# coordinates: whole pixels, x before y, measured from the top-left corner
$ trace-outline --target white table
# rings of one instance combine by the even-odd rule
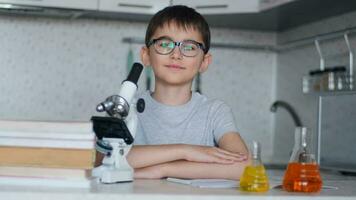
[[[323,175],[324,185],[339,187],[336,189],[331,189],[323,190],[319,193],[315,194],[289,193],[278,189],[272,189],[266,193],[245,193],[232,188],[226,189],[215,189],[197,188],[187,185],[172,183],[165,180],[136,180],[130,183],[124,183],[107,185],[99,184],[93,184],[91,188],[84,189],[66,188],[41,187],[0,185],[0,200],[39,200],[43,199],[60,200],[133,200],[141,199],[144,200],[186,200],[190,199],[194,200],[205,199],[233,200],[242,199],[256,200],[263,199],[271,199],[275,200],[282,199],[309,199],[313,196],[313,199],[333,200],[338,199],[356,199],[356,177],[348,177],[332,175]],[[283,171],[269,171],[270,181],[278,181],[283,175]]]

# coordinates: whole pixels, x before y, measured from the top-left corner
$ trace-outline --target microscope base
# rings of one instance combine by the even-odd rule
[[[100,179],[101,182],[104,183],[110,184],[111,183],[125,182],[129,182],[133,181],[133,171],[131,170],[124,170],[126,171],[118,170],[110,170],[112,171],[107,171],[103,173]]]
[[[133,169],[124,169],[126,170],[120,169],[116,169],[112,167],[105,165],[100,165],[102,166],[97,167],[92,170],[92,176],[95,177],[99,178],[100,182],[108,184],[113,183],[125,182],[129,182],[133,181],[133,176],[134,174]]]

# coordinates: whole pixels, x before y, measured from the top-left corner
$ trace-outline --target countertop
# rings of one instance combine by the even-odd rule
[[[322,173],[323,180],[325,186],[330,186],[337,187],[337,189],[324,189],[319,193],[310,194],[296,193],[289,193],[282,190],[274,188],[265,193],[251,193],[241,192],[235,188],[219,189],[198,188],[186,185],[169,182],[165,180],[137,180],[128,183],[110,184],[101,184],[93,183],[90,188],[58,188],[48,187],[20,186],[0,185],[0,195],[1,199],[12,199],[10,200],[24,199],[29,200],[34,199],[38,200],[42,199],[79,200],[77,199],[94,200],[98,200],[102,199],[109,200],[141,199],[148,200],[173,200],[177,199],[182,200],[195,199],[193,200],[206,199],[217,199],[221,200],[228,199],[275,199],[309,199],[311,196],[314,199],[321,199],[325,200],[330,199],[356,199],[356,176],[342,176],[335,174],[328,174]],[[283,170],[269,170],[268,173],[271,182],[279,182],[283,176]]]

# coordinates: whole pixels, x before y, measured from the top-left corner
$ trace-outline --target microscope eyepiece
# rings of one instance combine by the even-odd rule
[[[143,69],[143,68],[142,64],[138,63],[134,63],[130,72],[126,80],[127,81],[129,81],[135,83],[137,86],[137,83]]]

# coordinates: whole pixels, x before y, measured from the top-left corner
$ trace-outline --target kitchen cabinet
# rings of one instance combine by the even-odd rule
[[[154,14],[158,11],[165,7],[170,5],[170,1],[168,0],[99,0],[99,11],[120,12],[125,13],[146,14]]]
[[[279,6],[283,4],[289,3],[293,1],[297,1],[295,0],[260,0],[260,10],[265,10],[273,8]]]
[[[96,10],[98,5],[98,0],[0,0],[0,3],[6,4],[10,4],[28,6],[35,6],[46,7],[61,8],[79,9],[90,10]]]
[[[258,12],[259,10],[259,2],[260,0],[222,0],[218,1],[214,0],[193,0],[195,1],[189,0],[173,0],[173,4],[175,5],[179,5],[180,4],[189,6],[195,9],[202,14],[218,14],[239,13],[249,13]]]
[[[339,1],[331,0],[222,0],[218,1],[214,0],[0,0],[0,14],[12,14],[39,15],[39,12],[31,12],[31,8],[39,7],[44,12],[40,12],[42,16],[62,17],[63,13],[59,8],[65,8],[65,13],[73,8],[76,13],[77,9],[85,11],[81,13],[70,14],[69,17],[82,18],[88,17],[95,18],[126,20],[141,22],[148,22],[154,13],[169,5],[176,5],[183,4],[194,8],[199,12],[203,14],[211,27],[225,27],[233,29],[243,29],[265,31],[283,31],[309,23],[339,15],[351,12],[356,10],[356,0],[350,0]],[[56,8],[55,12],[51,9],[42,9],[45,8]],[[32,6],[27,9],[21,6]],[[19,4],[20,8],[16,8]]]
[[[126,13],[147,14],[153,14],[167,6],[172,5],[186,5],[195,9],[199,12],[203,14],[219,14],[238,13],[242,13],[259,12],[259,0],[222,0],[218,1],[214,0],[175,0],[171,1],[167,0],[99,0],[99,10],[101,11],[122,12]]]

